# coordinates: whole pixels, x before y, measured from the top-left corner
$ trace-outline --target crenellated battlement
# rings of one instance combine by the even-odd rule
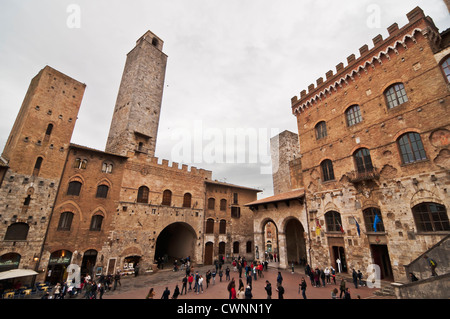
[[[200,177],[211,180],[212,178],[212,171],[207,170],[198,168],[193,166],[189,167],[188,165],[184,164],[180,165],[179,163],[175,162],[171,162],[166,159],[161,159],[157,157],[153,157],[149,156],[144,159],[141,155],[137,156],[139,157],[129,156],[129,161],[127,165],[127,169],[135,170],[139,171],[145,175],[149,174],[151,168],[162,169],[181,173],[190,174],[193,176]]]
[[[355,54],[352,54],[347,57],[347,67],[342,62],[336,65],[336,74],[330,69],[325,75],[325,81],[322,76],[316,80],[316,84],[310,84],[306,90],[302,90],[299,97],[295,96],[291,98],[291,105],[293,114],[297,115],[317,102],[331,95],[343,86],[355,81],[359,77],[361,76],[361,72],[367,73],[368,68],[373,67],[377,64],[382,64],[382,56],[389,60],[391,59],[389,53],[394,52],[399,55],[398,47],[400,46],[407,50],[406,40],[412,40],[415,44],[416,40],[416,34],[420,33],[426,37],[431,33],[433,37],[439,37],[439,32],[430,18],[425,17],[423,10],[419,7],[416,7],[406,15],[409,21],[401,30],[396,22],[387,28],[389,35],[387,39],[383,40],[383,36],[379,34],[371,40],[374,45],[372,49],[366,44],[359,49],[360,57],[356,58]]]

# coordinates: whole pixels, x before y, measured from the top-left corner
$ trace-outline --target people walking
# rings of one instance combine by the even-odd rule
[[[358,275],[355,269],[353,267],[352,272],[352,277],[355,288],[356,290],[358,287]]]
[[[176,287],[175,287],[173,295],[172,294],[172,299],[177,299],[180,294],[180,290],[179,289],[178,284],[176,284]]]
[[[430,257],[426,255],[425,254],[423,258],[427,260],[429,267],[430,265],[431,274],[432,272],[431,276],[437,276],[436,270],[437,264],[437,262],[433,259]]]
[[[146,299],[153,299],[155,295],[154,288],[150,288],[150,289],[146,297]]]
[[[307,285],[305,280],[304,277],[302,277],[300,285],[299,286],[301,287],[299,287],[301,291],[303,299],[307,299],[306,295],[306,291]]]
[[[267,299],[272,299],[272,290],[271,283],[267,280],[266,279],[266,284],[265,288],[267,296]]]
[[[162,295],[161,299],[168,300],[170,295],[170,289],[169,291],[168,287],[165,287],[165,289]]]
[[[278,299],[284,299],[284,295],[285,291],[283,285],[282,287],[281,283],[279,283],[276,290],[277,290],[278,294]]]
[[[340,290],[340,297],[338,297],[342,299],[342,295],[345,294],[346,286],[346,285],[345,281],[343,277],[341,277]]]
[[[184,278],[183,276],[182,283],[181,296],[183,293],[183,289],[186,295],[187,293],[187,287],[188,277],[187,274]]]

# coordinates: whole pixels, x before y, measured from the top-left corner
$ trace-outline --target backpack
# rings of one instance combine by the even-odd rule
[[[436,261],[431,258],[429,258],[429,262],[431,266],[437,266],[437,265]]]

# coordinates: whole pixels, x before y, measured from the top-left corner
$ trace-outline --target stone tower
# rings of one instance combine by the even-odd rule
[[[298,187],[295,182],[297,180],[292,178],[296,170],[297,162],[300,163],[300,151],[298,134],[286,130],[281,133],[271,138],[270,143],[272,166],[272,175],[273,179],[274,195],[290,191]]]
[[[0,229],[0,256],[8,253],[7,267],[36,269],[44,239],[66,160],[73,131],[86,86],[46,65],[32,80],[6,144],[2,156],[3,160],[7,163],[4,178],[0,188],[0,214],[1,218]],[[0,271],[7,270],[4,264],[0,266]]]
[[[17,174],[37,176],[44,178],[56,179],[60,178],[77,117],[86,85],[79,82],[46,65],[32,80],[4,149],[2,157],[7,160],[9,168]]]
[[[163,92],[167,55],[162,52],[163,41],[151,32],[147,31],[136,43],[135,48],[128,53],[115,107],[105,151],[125,156],[129,152],[139,152],[154,156],[155,152],[157,136]]]

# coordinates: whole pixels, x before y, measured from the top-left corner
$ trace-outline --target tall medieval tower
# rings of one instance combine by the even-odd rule
[[[156,143],[164,85],[167,55],[162,52],[163,41],[148,30],[137,42],[135,48],[128,53],[115,107],[105,151],[125,156],[129,151],[145,153],[153,157],[155,153]]]
[[[6,255],[6,262],[0,263],[0,271],[16,268],[37,268],[37,263],[53,207],[69,149],[70,142],[85,89],[85,85],[46,65],[32,80],[2,154],[3,160],[7,163],[3,181],[0,188],[0,197],[2,204],[0,208],[0,236],[3,240],[0,244],[0,256]]]

